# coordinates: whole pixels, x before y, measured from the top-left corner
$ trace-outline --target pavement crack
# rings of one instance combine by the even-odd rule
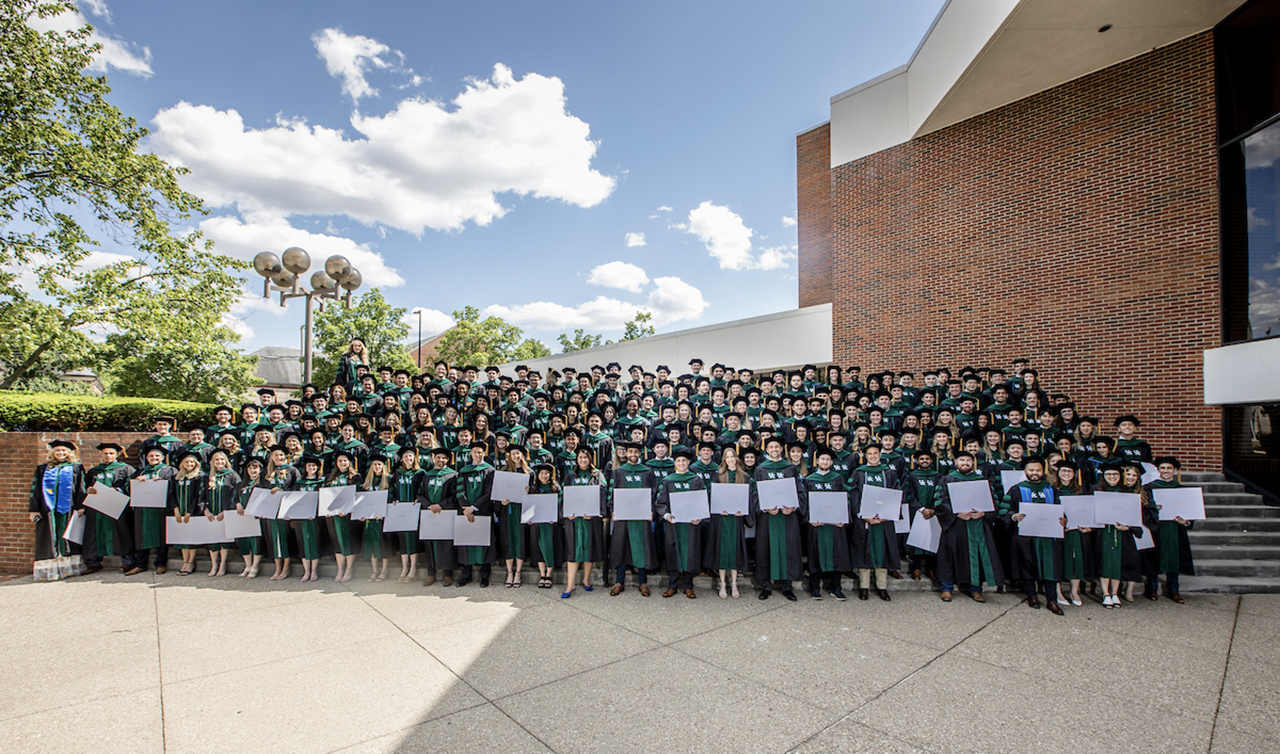
[[[1225,683],[1230,667],[1235,635],[1242,604],[1243,596],[1237,594],[1236,601],[1236,607],[1229,639],[1222,677],[1214,710],[1213,719],[1210,732],[1208,751],[1212,752],[1216,735],[1216,728],[1225,689]]]
[[[158,603],[158,590],[154,588],[156,584],[154,573],[149,571],[148,575],[151,580],[154,612],[156,627],[157,666],[159,692],[162,751],[167,753],[167,739],[165,713],[163,667],[163,655],[161,643],[161,626]]]

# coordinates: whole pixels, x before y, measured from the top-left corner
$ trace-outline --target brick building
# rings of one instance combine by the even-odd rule
[[[1275,246],[1277,203],[1260,200],[1259,143],[1280,145],[1280,134],[1267,131],[1280,107],[1275,45],[1280,24],[1280,1],[1058,2],[1051,0],[953,0],[945,6],[908,64],[832,98],[831,120],[796,136],[800,306],[832,303],[834,360],[868,369],[978,365],[1010,367],[1013,357],[1029,356],[1051,390],[1064,392],[1107,423],[1126,410],[1144,417],[1143,433],[1159,451],[1177,453],[1191,468],[1234,470],[1270,486],[1277,462],[1265,454],[1266,414],[1257,404],[1280,402],[1280,339],[1266,340],[1280,314],[1258,290],[1275,278],[1280,259],[1249,232],[1266,223]]]

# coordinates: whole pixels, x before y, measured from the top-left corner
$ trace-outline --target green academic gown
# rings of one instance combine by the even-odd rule
[[[610,563],[615,569],[622,566],[647,569],[657,568],[654,544],[653,529],[654,521],[614,521],[610,542]],[[614,492],[618,489],[629,489],[644,488],[650,490],[652,505],[653,493],[657,484],[654,470],[647,465],[637,464],[625,464],[613,469],[609,486],[607,517],[613,518]]]
[[[755,470],[750,498],[751,504],[750,510],[755,522],[755,558],[757,579],[765,586],[777,581],[793,582],[802,579],[802,558],[800,525],[803,513],[798,507],[803,502],[799,469],[784,459],[779,461],[766,460],[759,463]],[[797,509],[789,514],[780,512],[773,514],[761,509],[757,485],[760,481],[792,479],[796,486]]]
[[[425,471],[418,489],[418,500],[424,511],[433,505],[438,505],[444,511],[456,511],[456,484],[458,473],[446,465],[443,469],[430,468]],[[425,568],[439,570],[451,571],[457,564],[452,540],[422,540],[422,550],[427,561]]]

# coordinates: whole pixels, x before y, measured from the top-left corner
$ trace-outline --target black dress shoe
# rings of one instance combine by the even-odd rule
[[[815,600],[821,601],[823,598],[821,593],[819,589],[810,590],[810,596]]]
[[[99,572],[103,570],[101,565],[95,565],[91,566],[88,566],[84,568],[81,575],[88,575]]]
[[[488,576],[482,576],[480,579],[480,588],[486,588],[489,586],[490,580]]]
[[[858,597],[860,600],[865,601],[869,599],[869,589],[859,589]]]
[[[797,601],[797,597],[794,592],[790,589],[785,589],[781,591],[783,597],[789,601],[793,602]]]
[[[771,595],[772,589],[764,589],[759,592],[758,596],[758,600],[767,600]]]
[[[1029,607],[1035,609],[1040,609],[1041,606],[1038,597],[1035,595],[1029,595],[1027,601]]]
[[[890,601],[891,599],[890,593],[887,590],[881,589],[877,591],[879,598],[883,601]]]
[[[471,577],[466,575],[462,575],[455,583],[455,587],[461,587],[465,586],[471,582]]]
[[[1047,602],[1047,607],[1049,611],[1054,614],[1060,616],[1065,614],[1057,602]]]
[[[838,601],[842,601],[842,602],[846,600],[846,596],[840,588],[835,588],[837,589],[831,590],[831,595]]]

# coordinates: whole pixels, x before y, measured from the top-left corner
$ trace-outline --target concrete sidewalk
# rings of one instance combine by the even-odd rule
[[[754,591],[726,601],[701,588],[698,599],[641,597],[634,588],[613,599],[602,588],[561,601],[558,589],[451,587],[353,581],[346,585],[168,575],[128,578],[108,572],[46,585],[20,579],[0,584],[0,624],[9,638],[0,650],[8,680],[0,690],[0,736],[8,750],[28,752],[452,752],[934,752],[1058,751],[1269,752],[1280,750],[1273,702],[1280,690],[1280,644],[1274,636],[1280,596],[1190,595],[1186,605],[1142,600],[1111,612],[1090,601],[1060,617],[1028,608],[1012,595],[989,595],[985,606],[961,597],[948,606],[926,592],[896,593],[893,602],[756,600]]]

